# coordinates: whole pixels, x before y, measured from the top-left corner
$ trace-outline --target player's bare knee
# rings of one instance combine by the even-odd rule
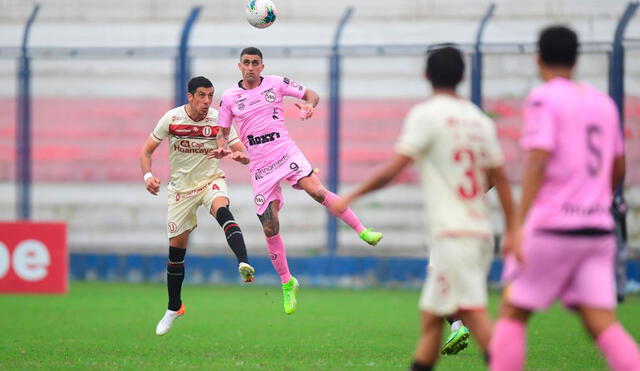
[[[316,202],[321,203],[324,201],[327,193],[326,191],[321,191],[323,192],[309,192],[309,194]]]
[[[271,220],[263,221],[262,224],[263,231],[265,235],[265,236],[270,237],[277,235],[279,232],[279,220],[277,219],[269,219]]]
[[[279,225],[274,225],[271,224],[267,225],[263,225],[263,231],[265,235],[265,236],[270,237],[277,235],[279,232]]]

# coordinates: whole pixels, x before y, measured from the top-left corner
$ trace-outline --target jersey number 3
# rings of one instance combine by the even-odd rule
[[[454,152],[453,157],[454,161],[463,165],[465,170],[464,174],[466,178],[466,181],[458,186],[458,194],[465,199],[472,199],[476,197],[480,191],[480,186],[478,178],[475,153],[470,149],[459,149]]]

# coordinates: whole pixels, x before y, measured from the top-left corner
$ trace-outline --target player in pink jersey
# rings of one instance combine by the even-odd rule
[[[312,116],[319,99],[315,92],[285,77],[260,75],[264,68],[261,50],[250,46],[241,52],[238,67],[243,76],[237,85],[225,91],[221,99],[218,124],[223,128],[219,134],[219,147],[225,149],[233,119],[239,132],[239,137],[248,149],[255,206],[264,232],[270,257],[282,283],[285,313],[290,314],[294,313],[297,305],[296,294],[299,285],[297,280],[290,274],[286,257],[284,244],[279,232],[279,222],[278,213],[285,203],[281,193],[280,182],[284,180],[296,189],[303,189],[316,201],[328,208],[341,198],[325,188],[305,157],[288,134],[284,121],[283,98],[289,96],[303,100],[305,103],[295,105],[300,109],[300,118],[304,120]],[[334,214],[355,230],[363,240],[371,245],[376,245],[382,238],[382,234],[364,227],[350,208]]]
[[[615,250],[614,223],[610,211],[614,189],[623,182],[625,169],[622,137],[616,107],[609,97],[586,84],[572,80],[577,56],[578,42],[576,34],[565,26],[554,26],[542,30],[538,42],[538,63],[540,74],[545,83],[532,91],[525,102],[523,131],[521,145],[525,153],[522,183],[522,198],[516,221],[516,232],[512,249],[505,252],[505,269],[502,276],[506,284],[499,321],[496,325],[490,347],[490,368],[495,371],[523,369],[526,352],[526,323],[533,312],[548,308],[556,298],[561,299],[565,306],[576,311],[613,370],[640,371],[640,353],[635,342],[616,319],[613,264]]]

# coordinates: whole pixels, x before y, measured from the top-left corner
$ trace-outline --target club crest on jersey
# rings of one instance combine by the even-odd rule
[[[275,93],[272,89],[269,89],[263,92],[266,101],[271,103],[275,102],[276,98],[276,94]]]

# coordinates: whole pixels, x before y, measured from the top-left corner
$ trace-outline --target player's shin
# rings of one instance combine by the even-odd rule
[[[597,338],[596,343],[604,355],[609,365],[612,370],[640,370],[640,351],[637,345],[633,339],[618,322],[606,328]]]
[[[349,207],[340,213],[336,213],[332,211],[330,206],[335,203],[341,199],[337,195],[328,191],[322,204],[324,206],[332,212],[332,214],[340,219],[348,225],[352,227],[357,233],[361,233],[365,228],[353,211]]]
[[[217,210],[216,219],[224,232],[229,246],[237,258],[238,263],[249,263],[248,260],[247,251],[242,232],[228,207],[222,207]]]
[[[181,287],[183,282],[185,270],[184,265],[184,260],[186,249],[182,249],[173,247],[169,247],[169,258],[167,266],[167,284],[169,301],[168,305],[168,309],[174,311],[178,311],[182,303],[181,298]]]
[[[267,247],[271,261],[283,284],[289,281],[291,277],[289,269],[285,251],[285,246],[279,233],[275,235],[267,238],[266,237]]]
[[[526,328],[523,322],[516,320],[503,318],[498,321],[495,327],[489,346],[489,367],[491,371],[515,371],[522,370],[526,355]]]

